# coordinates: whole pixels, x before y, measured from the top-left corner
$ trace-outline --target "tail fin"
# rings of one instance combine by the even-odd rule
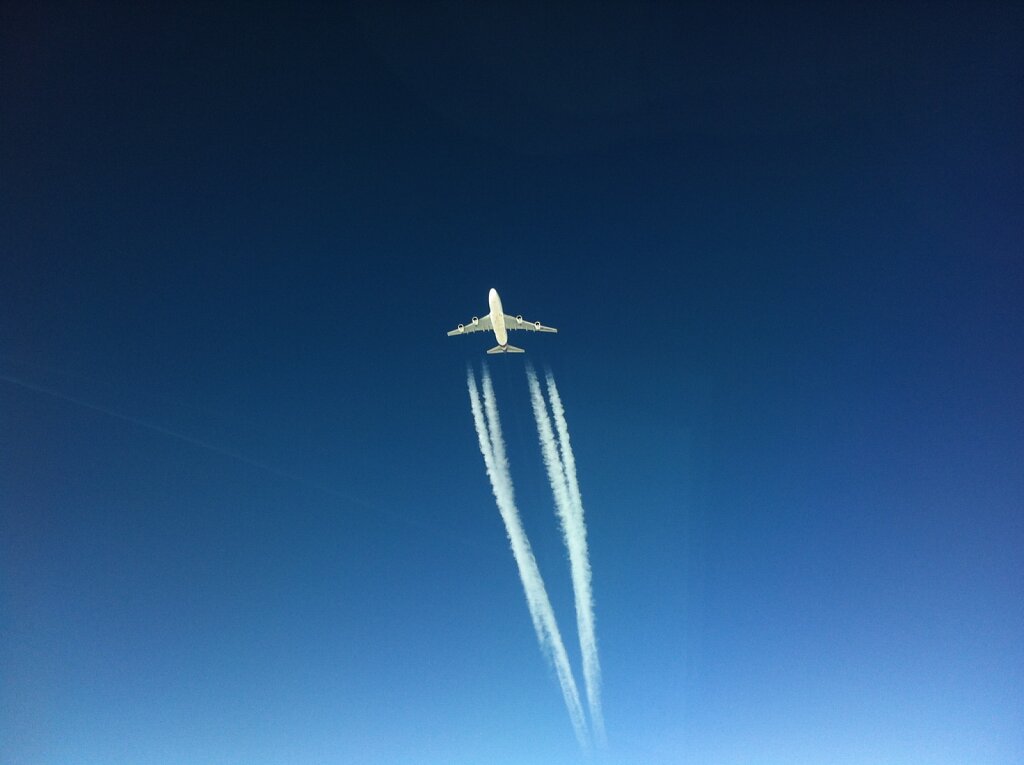
[[[526,353],[523,349],[507,344],[503,346],[500,345],[488,350],[486,354],[513,353]]]

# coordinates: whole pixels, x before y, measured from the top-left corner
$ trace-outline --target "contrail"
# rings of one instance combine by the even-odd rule
[[[306,484],[310,484],[305,479],[285,471],[208,442],[118,411],[98,405],[82,399],[0,372],[0,381],[7,382],[90,410],[200,448],[270,473],[279,477]]]
[[[396,512],[388,508],[376,506],[357,496],[338,490],[275,466],[249,457],[243,454],[169,428],[88,401],[5,373],[0,373],[0,380],[65,402],[70,403],[207,451],[267,473],[276,477],[331,496],[349,503],[358,505],[416,527],[429,530],[436,527],[415,517]],[[479,544],[456,536],[448,537],[464,546],[479,549]]]
[[[575,602],[579,640],[583,666],[583,674],[591,720],[598,745],[604,748],[606,740],[600,694],[601,674],[596,639],[590,565],[583,508],[564,410],[552,374],[548,370],[546,381],[558,434],[557,445],[539,382],[532,366],[527,365],[527,374],[534,414],[544,461],[555,500],[556,508],[569,557]]]
[[[485,366],[482,381],[484,403],[482,407],[475,377],[471,369],[467,369],[467,384],[476,431],[498,508],[503,521],[524,590],[529,611],[540,646],[553,663],[578,742],[585,751],[590,749],[584,716],[579,694],[548,595],[515,504],[513,486],[510,475],[492,383]]]

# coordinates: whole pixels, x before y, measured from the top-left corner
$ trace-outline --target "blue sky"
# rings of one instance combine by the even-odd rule
[[[714,11],[645,6],[479,9],[447,2],[428,11],[390,3],[295,11],[272,5],[185,12],[152,4],[72,10],[16,3],[0,10],[0,761],[26,763],[558,763],[583,761],[552,671],[537,643],[474,432],[466,388],[466,365],[493,375],[518,503],[577,677],[582,684],[569,571],[539,450],[521,357],[484,358],[487,337],[446,338],[443,332],[486,310],[487,289],[497,287],[507,310],[559,327],[560,334],[513,338],[539,370],[552,369],[565,403],[586,511],[609,746],[596,760],[627,763],[1014,763],[1024,758],[1024,575],[1022,163],[1024,14],[1007,4]]]

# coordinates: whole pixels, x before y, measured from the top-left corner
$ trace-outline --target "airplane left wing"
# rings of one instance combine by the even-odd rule
[[[531,322],[525,319],[521,316],[512,316],[505,313],[504,318],[506,329],[511,330],[524,330],[555,333],[558,331],[556,328],[545,326],[538,322]]]
[[[480,331],[489,331],[493,329],[490,316],[489,315],[482,317],[473,317],[469,323],[465,325],[459,324],[456,329],[447,332],[448,336],[458,335],[468,333]]]

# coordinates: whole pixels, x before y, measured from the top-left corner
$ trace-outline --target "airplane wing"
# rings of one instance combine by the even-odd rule
[[[505,313],[504,317],[506,329],[511,330],[525,330],[555,333],[558,331],[556,328],[545,326],[538,322],[532,322],[525,319],[521,316],[512,316]]]
[[[456,329],[447,332],[448,336],[458,335],[480,331],[490,331],[493,329],[490,316],[488,315],[480,318],[474,317],[465,325],[459,324]]]

